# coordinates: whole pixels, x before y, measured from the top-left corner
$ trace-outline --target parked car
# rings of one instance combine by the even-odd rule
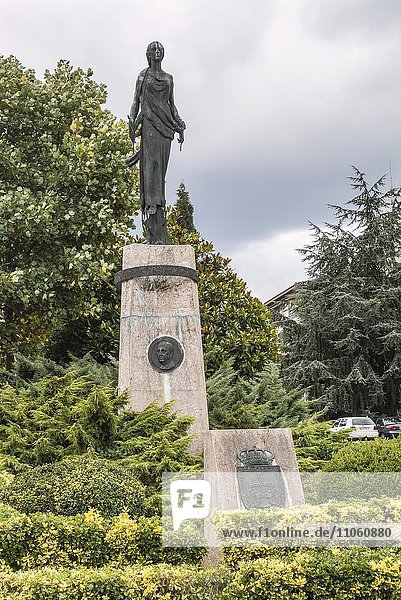
[[[392,438],[397,436],[401,434],[401,419],[397,417],[385,417],[377,419],[376,424],[376,428],[378,431],[380,437]]]
[[[373,420],[368,417],[347,417],[336,420],[333,424],[330,429],[331,432],[337,432],[349,429],[349,435],[350,439],[373,439],[378,437],[379,433]]]

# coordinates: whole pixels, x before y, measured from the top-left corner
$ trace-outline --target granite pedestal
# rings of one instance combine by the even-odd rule
[[[199,452],[204,446],[204,434],[209,430],[197,284],[193,277],[196,273],[194,249],[188,245],[154,245],[132,244],[123,249],[123,273],[127,279],[122,281],[119,380],[119,391],[129,390],[129,406],[138,411],[145,409],[152,402],[163,404],[175,400],[174,409],[181,415],[196,417],[190,431],[197,434],[191,449]],[[173,370],[162,372],[155,369],[148,357],[148,350],[154,340],[163,336],[168,336],[178,341],[183,351],[183,362]]]

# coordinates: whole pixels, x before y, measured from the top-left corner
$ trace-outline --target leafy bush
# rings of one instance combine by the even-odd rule
[[[106,566],[98,569],[81,568],[69,570],[65,569],[45,568],[22,572],[3,571],[0,580],[0,594],[5,598],[23,600],[45,600],[52,598],[59,600],[100,600],[136,600],[140,598],[148,598],[154,600],[205,600],[229,600],[236,598],[243,600],[331,600],[336,597],[340,600],[372,599],[379,600],[398,599],[401,594],[401,559],[389,550],[373,552],[362,550],[349,551],[334,548],[317,552],[304,550],[293,554],[287,559],[278,558],[262,559],[239,563],[237,571],[233,572],[223,566],[211,569],[202,569],[185,565],[181,566],[159,565],[118,569]]]
[[[206,553],[206,549],[198,547],[186,547],[178,548],[162,547],[162,531],[161,520],[158,516],[149,518],[141,516],[137,519],[132,519],[126,514],[122,514],[113,520],[111,525],[106,534],[106,540],[111,552],[110,564],[118,567],[136,563],[151,564],[162,562],[176,565],[184,563],[191,564],[198,564]]]
[[[333,433],[329,432],[330,422],[317,423],[314,417],[305,421],[292,429],[292,432],[298,464],[301,471],[310,472],[316,471],[324,469],[327,463],[338,450],[348,445],[348,435],[343,432]]]
[[[391,440],[379,439],[369,442],[355,442],[339,449],[324,466],[324,470],[329,471],[345,471],[368,472],[401,472],[401,439],[396,438]]]
[[[0,594],[5,598],[23,600],[83,600],[137,600],[141,598],[152,600],[203,600],[207,598],[211,600],[222,598],[222,591],[229,577],[227,569],[200,570],[191,566],[173,567],[166,565],[148,567],[120,569],[109,568],[93,569],[82,568],[73,570],[49,568],[19,573],[3,572],[0,579]]]
[[[238,569],[224,591],[224,597],[245,600],[330,600],[334,598],[341,600],[349,600],[373,598],[383,600],[399,598],[401,593],[401,561],[400,556],[390,550],[379,550],[375,552],[363,549],[334,549],[301,550],[290,555],[288,559],[277,558],[271,559],[262,558],[254,561],[246,561],[238,563]]]
[[[64,488],[60,483],[57,489],[64,489],[62,497],[56,498],[46,485],[46,477],[56,473],[59,481],[61,467],[52,467],[29,474],[29,467],[54,463],[68,457],[94,451],[98,457],[114,461],[128,472],[146,486],[146,500],[140,504],[144,515],[151,516],[161,511],[161,476],[164,471],[177,472],[183,469],[199,470],[202,465],[202,458],[188,453],[188,446],[191,439],[188,430],[192,418],[177,416],[171,403],[163,406],[150,405],[143,411],[123,410],[127,400],[125,395],[118,396],[116,388],[107,384],[114,383],[115,369],[113,365],[100,365],[88,356],[63,366],[41,359],[31,361],[19,357],[15,364],[13,385],[6,383],[0,387],[0,491],[10,479],[10,473],[22,474],[1,497],[11,502],[13,497],[21,510],[56,510],[57,503],[64,503],[63,513],[70,502],[69,489],[79,488],[78,480]],[[84,487],[75,492],[77,503],[72,502],[72,512],[85,510],[92,505],[115,514],[130,506],[133,501],[120,499],[113,505],[115,497],[112,493],[103,495],[107,500],[101,500],[99,495],[107,486],[98,478],[98,490],[94,479],[92,487],[83,494]],[[83,483],[85,477],[83,462],[78,479]],[[27,485],[38,495],[26,492]],[[69,478],[65,471],[63,477]]]
[[[0,491],[0,500],[25,513],[42,512],[49,512],[62,515],[73,515],[85,512],[91,508],[98,510],[103,516],[115,516],[125,510],[132,515],[138,515],[143,512],[145,497],[145,490],[129,466],[120,465],[114,462],[89,456],[68,458],[53,464],[39,466],[17,474],[9,485]]]
[[[57,460],[69,454],[80,454],[87,451],[88,446],[100,451],[110,446],[116,436],[118,411],[126,401],[124,397],[117,397],[113,388],[106,386],[99,386],[85,376],[78,376],[74,371],[63,375],[44,377],[24,387],[13,387],[7,384],[0,388],[0,453],[16,456],[20,461],[30,464],[40,464]]]
[[[98,512],[91,510],[84,514],[66,517],[58,515],[36,513],[26,515],[0,507],[0,559],[1,563],[14,569],[38,568],[43,566],[74,567],[81,566],[98,567],[108,564],[118,568],[138,563],[145,564],[166,563],[179,564],[183,563],[198,564],[206,551],[201,548],[166,548],[162,546],[162,531],[160,518],[156,517],[147,518],[142,516],[138,518],[131,518],[126,512],[113,519],[105,519]]]
[[[26,387],[30,384],[49,376],[61,376],[73,372],[77,376],[86,376],[88,380],[97,385],[104,386],[110,386],[114,388],[117,386],[118,362],[110,358],[110,362],[104,363],[100,363],[95,360],[90,353],[80,358],[75,357],[71,357],[69,361],[65,363],[57,363],[52,360],[42,356],[37,356],[34,358],[29,358],[16,352],[11,371],[0,370],[0,378],[14,387]]]
[[[1,158],[0,181],[1,196],[0,207],[0,361],[18,351],[33,354],[39,350],[46,351],[53,356],[65,358],[69,352],[84,353],[90,349],[103,360],[118,349],[119,309],[119,295],[113,284],[114,274],[120,267],[120,248],[132,240],[133,215],[138,207],[136,195],[138,171],[126,169],[123,158],[131,147],[126,123],[117,120],[104,105],[107,95],[105,86],[94,81],[92,70],[75,69],[63,59],[52,73],[47,71],[38,79],[32,69],[27,69],[14,57],[0,57],[0,154]]]
[[[254,545],[256,546],[232,547],[223,548],[223,557],[222,564],[226,565],[233,570],[237,570],[241,562],[248,561],[246,562],[257,560],[261,558],[274,559],[291,560],[294,554],[300,551],[299,548],[280,547],[282,546],[273,547],[262,545]]]
[[[141,481],[148,487],[149,505],[153,502],[151,496],[159,491],[162,471],[179,471],[184,468],[200,469],[201,459],[190,454],[187,449],[191,438],[187,433],[192,417],[176,417],[171,403],[163,406],[151,405],[143,411],[124,410],[126,395],[118,396],[115,388],[105,384],[109,380],[113,383],[113,366],[99,365],[87,357],[60,368],[60,374],[43,376],[47,369],[54,370],[50,361],[24,362],[24,368],[18,371],[18,380],[12,386],[8,383],[0,387],[0,453],[9,457],[5,462],[16,472],[21,464],[38,465],[58,461],[67,456],[84,454],[90,447],[100,456],[111,459],[120,459],[133,469]]]
[[[242,532],[252,530],[256,532],[261,528],[285,529],[289,527],[318,527],[323,524],[342,523],[364,524],[369,523],[399,523],[401,518],[401,498],[394,498],[383,497],[364,500],[357,498],[353,500],[332,500],[317,505],[311,504],[301,504],[286,508],[276,507],[260,510],[262,509],[222,511],[215,511],[211,518],[216,529],[217,535],[223,545],[227,546],[234,543],[246,543],[249,547],[260,545],[261,541],[259,537],[242,536]],[[299,539],[294,538],[294,546],[299,545]],[[276,542],[276,538],[270,538],[272,545]],[[229,536],[226,532],[235,532]],[[342,545],[340,538],[337,545]]]

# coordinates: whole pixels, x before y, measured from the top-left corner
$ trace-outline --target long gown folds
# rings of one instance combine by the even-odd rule
[[[142,79],[140,97],[141,111],[136,122],[141,123],[140,166],[140,192],[142,213],[145,218],[155,213],[158,206],[166,207],[165,193],[165,184],[166,174],[172,141],[175,133],[180,129],[180,118],[174,104],[171,104],[173,80],[172,76],[166,73],[154,74],[150,69],[146,69],[138,76]]]

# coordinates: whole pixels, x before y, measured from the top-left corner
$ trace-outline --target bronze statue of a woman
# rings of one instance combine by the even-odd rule
[[[131,168],[139,159],[140,165],[140,192],[143,230],[148,244],[170,244],[166,228],[166,214],[165,181],[172,140],[177,132],[180,147],[184,141],[185,123],[180,117],[174,103],[173,84],[173,77],[161,69],[161,63],[164,56],[164,48],[159,42],[155,41],[149,44],[146,53],[149,67],[140,72],[136,84],[134,98],[129,117],[129,129],[131,141],[134,147],[136,137],[141,136],[140,151],[126,159],[127,165]]]

